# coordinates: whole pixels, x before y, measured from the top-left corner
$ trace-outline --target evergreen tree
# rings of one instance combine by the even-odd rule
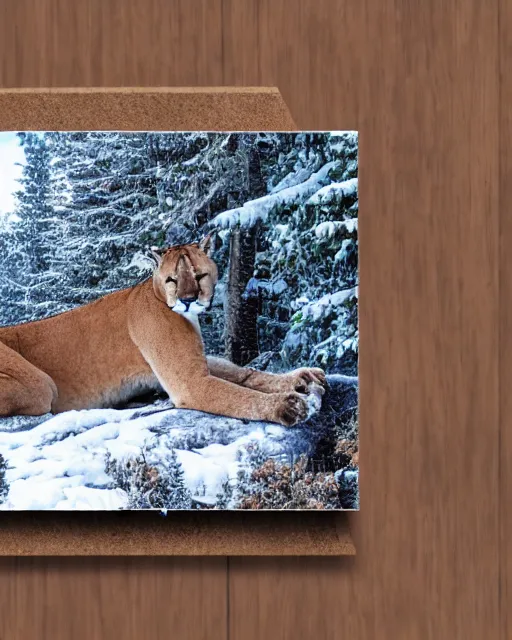
[[[59,280],[62,304],[69,308],[122,288],[150,275],[151,264],[146,258],[150,245],[164,246],[197,240],[200,234],[199,226],[205,222],[203,202],[211,203],[203,191],[216,176],[215,163],[210,164],[210,177],[205,179],[205,172],[196,170],[197,154],[207,163],[212,146],[221,144],[213,134],[186,134],[103,132],[74,132],[70,133],[50,133],[54,158],[52,163],[56,208],[63,223],[61,241],[56,252],[55,263],[62,276]]]
[[[44,136],[38,133],[18,133],[20,143],[24,150],[26,160],[20,181],[21,189],[15,193],[17,203],[16,214],[20,219],[16,225],[16,231],[15,235],[24,248],[24,272],[33,275],[41,274],[48,268],[53,247],[48,241],[47,234],[48,225],[53,222],[52,218],[53,210],[51,202],[50,152]]]
[[[23,267],[25,260],[23,245],[19,243],[12,231],[10,224],[3,221],[0,227],[0,299],[2,303],[0,307],[0,326],[15,324],[25,317],[28,310],[24,300],[24,290]],[[15,265],[21,265],[18,270]]]
[[[133,284],[150,275],[151,267],[145,256],[150,245],[164,246],[196,240],[213,227],[218,231],[215,259],[221,275],[212,310],[200,318],[207,352],[227,355],[242,364],[264,352],[275,353],[269,365],[271,371],[309,364],[349,374],[357,372],[357,135],[353,133],[224,134],[198,133],[51,132],[21,135],[27,156],[16,213],[20,219],[0,231],[0,247],[5,249],[0,272],[1,322],[5,324],[52,315]]]
[[[240,456],[244,460],[235,486],[226,482],[217,496],[216,506],[220,509],[229,508],[256,510],[263,509],[277,510],[296,509],[337,509],[341,507],[339,496],[339,486],[332,471],[315,473],[308,469],[308,459],[303,454],[295,460],[291,455],[287,461],[277,460],[264,452],[257,443],[249,443]]]
[[[141,262],[144,240],[150,239],[158,218],[157,197],[155,181],[156,167],[149,166],[148,133],[130,134],[91,132],[77,132],[69,134],[51,134],[54,145],[54,177],[59,215],[63,222],[63,237],[56,252],[56,261],[62,274],[59,284],[62,302],[68,307],[90,301],[115,290],[133,285],[147,266]]]
[[[291,310],[290,324],[281,347],[281,356],[285,367],[305,364],[324,367],[328,371],[357,376],[358,348],[358,316],[357,305],[358,266],[357,227],[358,217],[357,164],[357,135],[346,134],[342,136],[328,136],[324,148],[327,158],[335,160],[338,164],[330,173],[331,182],[317,191],[286,220],[284,229],[277,220],[271,238],[274,248],[271,264],[272,271],[286,282],[287,288],[279,295],[279,303]]]
[[[55,247],[55,236],[52,232],[53,218],[53,209],[51,203],[50,151],[43,135],[36,133],[18,133],[20,143],[24,150],[26,161],[23,167],[20,188],[16,194],[15,223],[4,223],[0,238],[0,247],[3,258],[2,272],[0,276],[0,293],[2,297],[2,308],[0,322],[6,324],[22,320],[31,320],[48,313],[44,284],[47,278],[47,272]]]
[[[161,500],[163,508],[176,509],[190,509],[191,499],[190,493],[186,486],[183,468],[177,457],[175,450],[173,449],[169,458],[166,463],[165,488]]]
[[[240,228],[243,233],[258,224],[262,227],[253,277],[248,282],[243,296],[247,299],[257,299],[260,305],[259,328],[259,352],[272,351],[279,355],[271,363],[270,368],[276,370],[305,365],[324,366],[327,370],[357,375],[358,324],[357,315],[357,220],[358,210],[357,187],[357,134],[349,132],[341,134],[282,134],[262,164],[264,172],[268,172],[267,195],[219,214],[211,225],[230,233]]]

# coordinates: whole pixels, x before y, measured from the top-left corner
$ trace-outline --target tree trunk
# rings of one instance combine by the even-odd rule
[[[225,345],[226,357],[234,363],[243,366],[259,355],[257,322],[258,312],[258,299],[253,297],[246,299],[241,298],[248,283],[254,272],[259,223],[252,228],[245,230],[237,228],[232,231],[230,241],[229,267],[227,293],[225,305]],[[248,186],[246,199],[250,200],[264,195],[266,190],[261,173],[259,153],[257,148],[251,147],[247,150],[248,160]]]
[[[242,231],[238,228],[231,232],[227,294],[225,306],[226,323],[225,328],[225,345],[226,357],[234,363],[241,366],[245,365],[259,355],[257,327],[258,300],[254,298],[243,299],[242,295],[250,278],[253,274],[256,250],[256,230]]]

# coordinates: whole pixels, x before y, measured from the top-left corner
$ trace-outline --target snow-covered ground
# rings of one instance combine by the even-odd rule
[[[0,452],[7,461],[6,479],[11,487],[7,499],[1,506],[1,510],[114,510],[126,507],[127,495],[123,490],[110,488],[112,480],[105,472],[106,453],[119,460],[137,456],[144,447],[147,463],[162,463],[174,449],[183,469],[186,484],[192,495],[200,496],[203,503],[214,502],[225,481],[235,479],[240,468],[240,453],[248,444],[256,442],[266,454],[287,460],[312,450],[319,432],[306,423],[294,428],[285,428],[275,424],[231,419],[194,411],[174,409],[168,400],[133,410],[102,409],[67,412],[63,414],[38,418],[21,418],[0,419]],[[320,397],[311,395],[311,414],[320,407]]]

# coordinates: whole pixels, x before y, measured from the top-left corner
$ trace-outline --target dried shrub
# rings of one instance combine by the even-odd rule
[[[9,485],[6,478],[7,463],[4,457],[0,453],[0,503],[4,502],[9,492]]]
[[[308,458],[303,455],[294,463],[283,463],[271,458],[261,461],[262,454],[254,447],[252,453],[252,460],[258,460],[251,470],[241,473],[237,487],[237,509],[306,510],[337,509],[341,508],[339,497],[339,488],[332,472],[323,472],[315,473],[307,470],[308,464]]]
[[[357,413],[354,413],[346,423],[340,425],[336,425],[335,430],[335,435],[333,453],[333,457],[336,461],[336,465],[338,469],[356,469],[359,465],[359,429]]]
[[[106,457],[105,472],[113,479],[112,488],[119,488],[126,492],[128,497],[127,509],[191,509],[191,495],[185,485],[183,470],[174,451],[172,451],[167,461],[163,464],[154,465],[147,462],[145,454],[143,450],[138,456],[120,461],[111,457],[109,452]]]

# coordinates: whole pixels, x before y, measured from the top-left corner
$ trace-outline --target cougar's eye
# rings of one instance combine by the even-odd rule
[[[174,278],[169,276],[166,280],[165,282],[167,283],[171,282],[175,284],[177,284],[177,280]]]
[[[196,281],[198,282],[209,274],[205,273],[204,274],[196,275]]]

